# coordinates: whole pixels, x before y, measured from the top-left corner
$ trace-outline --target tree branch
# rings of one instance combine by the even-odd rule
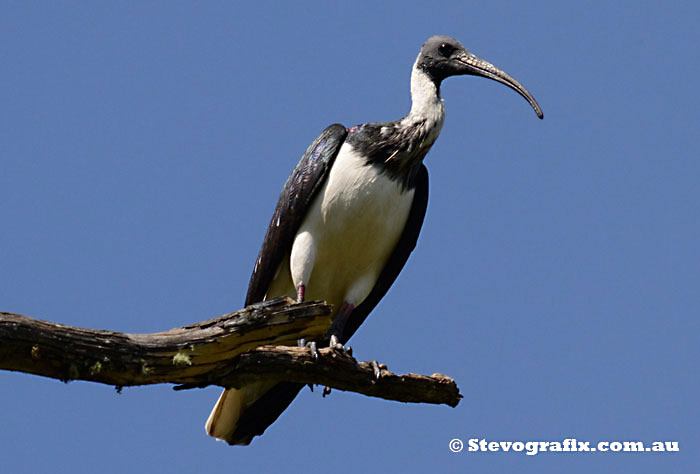
[[[378,364],[380,375],[377,380],[371,362],[359,362],[348,354],[328,348],[319,349],[319,358],[315,360],[308,348],[284,346],[263,346],[238,356],[221,380],[225,386],[239,387],[260,378],[277,378],[281,380],[306,384],[316,384],[375,397],[404,402],[443,404],[456,407],[462,397],[454,380],[442,374],[435,374],[428,376],[409,373],[401,375],[390,372],[385,364]],[[191,388],[186,386],[174,388]]]
[[[430,377],[412,374],[394,375],[381,365],[381,376],[377,381],[370,363],[357,361],[348,355],[331,349],[321,349],[317,360],[311,356],[309,349],[293,347],[298,339],[320,340],[330,325],[330,308],[322,302],[294,303],[288,298],[276,298],[215,318],[168,331],[150,334],[129,334],[110,331],[77,328],[34,319],[16,314],[0,312],[0,369],[34,374],[66,381],[81,380],[103,383],[119,387],[163,383],[178,384],[177,389],[218,385],[226,388],[237,387],[261,378],[321,385],[387,399],[408,402],[441,403],[456,406],[461,396],[454,381],[448,377],[437,374]]]

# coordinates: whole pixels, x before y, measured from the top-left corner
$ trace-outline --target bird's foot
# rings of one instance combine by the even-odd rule
[[[345,355],[352,357],[352,346],[343,346],[339,341],[338,337],[334,334],[330,336],[329,347],[331,350],[336,351]],[[325,386],[322,393],[322,397],[324,398],[331,393],[331,387]]]
[[[370,365],[373,370],[375,379],[376,380],[378,381],[381,377],[381,371],[378,362],[375,360],[373,360],[369,362]]]
[[[307,347],[309,348],[314,359],[318,359],[319,357],[319,353],[318,351],[316,342],[314,341],[307,342],[302,338],[297,341],[298,348],[299,347]]]
[[[339,341],[338,337],[334,334],[330,336],[329,349],[336,351],[341,352],[347,355],[352,356],[352,346],[343,346]]]

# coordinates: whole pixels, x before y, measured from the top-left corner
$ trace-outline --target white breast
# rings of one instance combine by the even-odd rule
[[[365,299],[375,284],[381,271],[403,232],[413,200],[414,190],[402,191],[401,186],[382,173],[376,167],[366,165],[349,144],[345,143],[341,148],[324,186],[314,200],[295,238],[289,261],[283,262],[268,292],[268,296],[288,295],[294,298],[298,284],[306,285],[306,300],[319,299],[329,301],[336,311],[344,302],[358,305]]]

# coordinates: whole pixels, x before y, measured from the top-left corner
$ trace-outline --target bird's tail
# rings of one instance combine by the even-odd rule
[[[262,381],[236,389],[230,389],[224,390],[212,411],[204,427],[209,435],[226,442],[231,445],[248,445],[254,436],[262,434],[268,426],[274,422],[293,400],[303,385],[285,382],[281,383]]]

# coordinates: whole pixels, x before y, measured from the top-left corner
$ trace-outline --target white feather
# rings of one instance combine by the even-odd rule
[[[289,294],[293,296],[300,283],[306,285],[306,299],[323,299],[331,303],[336,310],[344,303],[358,305],[366,298],[376,282],[380,273],[403,232],[414,196],[414,190],[404,191],[399,183],[391,179],[374,166],[367,165],[349,144],[345,143],[341,148],[326,182],[309,209],[296,237],[291,251],[290,272],[280,272],[280,277],[273,282],[269,290],[268,295]]]

